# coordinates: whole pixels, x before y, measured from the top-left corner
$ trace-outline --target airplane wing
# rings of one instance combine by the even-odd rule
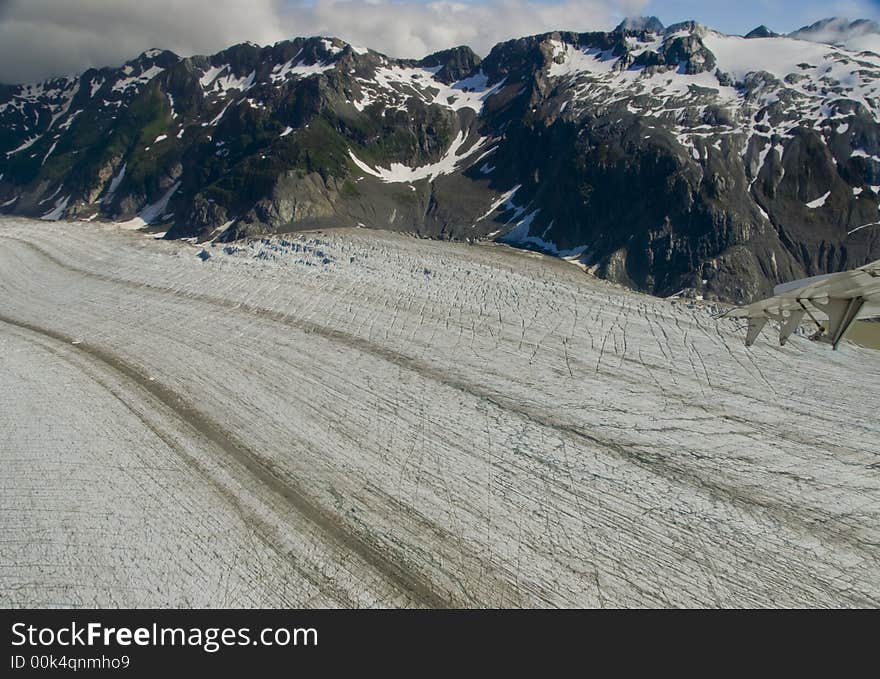
[[[779,285],[774,288],[774,296],[730,311],[725,316],[749,319],[745,345],[751,347],[769,320],[779,321],[780,327],[780,342],[782,346],[806,317],[815,322],[822,334],[836,348],[855,319],[880,316],[880,259],[864,266],[848,271],[811,277]]]

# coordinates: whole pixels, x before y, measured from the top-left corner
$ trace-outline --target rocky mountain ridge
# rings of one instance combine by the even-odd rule
[[[651,17],[626,21],[611,32],[553,32],[500,43],[484,59],[462,46],[416,60],[396,59],[331,38],[299,38],[263,48],[246,42],[211,56],[184,57],[151,49],[118,69],[92,69],[79,76],[23,86],[0,86],[0,211],[48,219],[107,219],[180,237],[227,240],[314,227],[365,226],[461,240],[496,239],[570,258],[598,275],[653,294],[684,293],[739,302],[753,299],[780,281],[852,267],[880,257],[880,136],[878,130],[880,55],[756,30],[747,38],[724,35],[692,21],[668,27]],[[829,27],[812,29],[814,39]]]

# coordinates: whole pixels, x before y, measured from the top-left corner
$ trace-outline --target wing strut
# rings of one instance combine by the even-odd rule
[[[804,304],[802,300],[798,299],[798,303],[803,310],[810,318],[816,325],[819,333],[821,334],[825,332],[824,326],[818,321],[814,315]]]
[[[748,329],[746,339],[746,347],[752,346],[760,333],[768,322],[768,318],[764,315],[759,317],[748,317]]]
[[[780,345],[784,346],[791,335],[800,325],[805,314],[805,310],[792,310],[784,321],[780,326]]]
[[[811,300],[812,304],[824,312],[829,318],[827,330],[830,336],[833,349],[837,349],[840,342],[865,303],[864,297],[854,297],[849,299],[830,298],[827,303],[821,303]]]

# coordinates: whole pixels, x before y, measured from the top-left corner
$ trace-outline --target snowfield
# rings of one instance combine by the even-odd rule
[[[838,606],[877,607],[880,598],[880,354],[844,343],[838,353],[797,336],[780,348],[768,331],[750,351],[736,322],[714,320],[706,309],[640,295],[594,280],[571,264],[497,245],[466,246],[361,230],[303,234],[245,244],[195,246],[97,224],[5,220],[0,222],[0,480],[0,606],[25,606]]]

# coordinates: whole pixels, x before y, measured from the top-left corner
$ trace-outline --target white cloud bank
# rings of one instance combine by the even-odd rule
[[[559,0],[555,1],[499,0],[460,2],[441,0],[430,2],[402,2],[390,0],[320,0],[313,3],[298,3],[288,10],[289,26],[305,26],[307,34],[332,34],[354,43],[366,45],[395,56],[406,57],[419,57],[444,48],[466,44],[484,56],[492,46],[502,40],[553,30],[583,30],[611,28],[625,16],[639,12],[646,3],[642,0]]]
[[[640,12],[647,0],[485,0],[420,2],[416,0],[315,0],[308,2],[273,0],[31,0],[0,0],[0,82],[29,82],[55,75],[76,73],[92,66],[117,65],[149,48],[158,47],[184,55],[216,52],[230,45],[249,40],[263,45],[298,36],[331,35],[399,57],[420,57],[439,49],[467,44],[483,55],[500,40],[557,29],[574,30],[608,29],[624,16]]]

